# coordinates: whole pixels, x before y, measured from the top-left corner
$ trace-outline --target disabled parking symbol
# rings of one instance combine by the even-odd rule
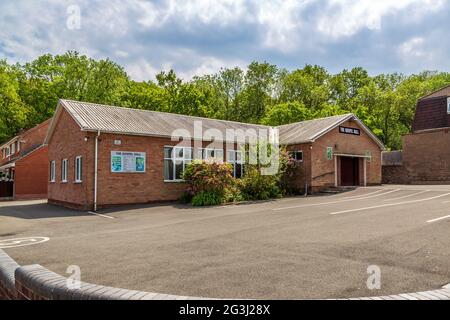
[[[49,241],[50,238],[46,237],[25,237],[21,238],[17,238],[11,239],[0,240],[0,249],[4,249],[18,247],[33,245],[43,243]]]

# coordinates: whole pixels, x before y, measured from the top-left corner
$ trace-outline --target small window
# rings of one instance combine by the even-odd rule
[[[244,174],[244,169],[242,157],[242,153],[241,151],[233,150],[228,150],[227,155],[228,153],[228,157],[227,162],[233,165],[233,175],[234,177],[239,179],[240,177],[241,179]]]
[[[447,100],[447,113],[450,114],[450,97],[448,97]]]
[[[50,161],[50,175],[49,173],[50,182],[55,182],[55,172],[56,174],[55,167],[55,161]]]
[[[67,182],[67,173],[68,165],[68,161],[67,159],[63,159],[62,161],[61,170],[61,182]]]
[[[75,159],[75,183],[81,183],[82,181],[82,158],[81,156],[77,156]]]
[[[303,162],[303,151],[290,151],[289,154],[291,158],[297,161],[302,162]]]
[[[15,142],[11,144],[11,155],[15,154],[16,150],[16,143]]]
[[[6,157],[9,157],[10,155],[10,147],[8,147],[10,146],[6,147]]]

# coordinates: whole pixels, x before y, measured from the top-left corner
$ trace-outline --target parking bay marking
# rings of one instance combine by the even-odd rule
[[[442,220],[450,218],[450,215],[448,215],[446,216],[440,217],[438,218],[426,221],[428,223],[436,222]]]
[[[424,190],[422,191],[408,195],[396,198],[389,199],[385,199],[382,201],[389,201],[398,200],[411,197],[427,192],[432,191],[430,190]]]
[[[117,218],[106,215],[90,211],[89,212],[90,214],[105,218],[111,219],[115,219]]]
[[[416,200],[406,201],[395,203],[381,205],[366,207],[353,209],[335,212],[330,213],[330,215],[335,215],[345,213],[360,211],[373,209],[385,207],[394,206],[398,205],[415,203],[419,202],[432,200],[446,196],[450,195],[450,193],[446,193],[444,194],[432,197],[421,199]]]
[[[307,204],[289,207],[275,208],[271,210],[275,211],[285,210],[312,206],[317,206],[329,204],[333,204],[350,201],[362,200],[376,197],[384,195],[402,190],[400,189],[395,189],[387,192],[381,193],[375,195],[362,197],[349,199],[340,200],[328,202],[317,203],[311,204]]]

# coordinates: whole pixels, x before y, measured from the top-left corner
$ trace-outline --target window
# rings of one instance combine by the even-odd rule
[[[233,168],[233,176],[236,178],[240,178],[243,176],[244,170],[243,162],[242,157],[242,152],[240,151],[232,150],[228,150],[228,155],[227,162],[232,164]]]
[[[10,155],[10,147],[8,147],[10,146],[6,147],[6,157],[9,157]]]
[[[297,161],[302,162],[303,162],[303,151],[290,151],[289,154],[291,158]]]
[[[447,100],[447,113],[450,114],[450,97],[448,97]]]
[[[77,156],[75,159],[75,183],[79,183],[82,182],[82,158],[81,156]]]
[[[61,182],[67,182],[67,173],[68,165],[68,161],[67,159],[63,159],[62,161],[61,172]]]
[[[188,147],[164,147],[164,181],[182,181],[182,175],[185,169],[186,165],[192,161],[192,148]]]
[[[55,176],[56,170],[55,172],[56,167],[55,165],[55,161],[50,161],[50,172],[49,176],[50,178],[50,182],[55,182]]]
[[[223,161],[224,156],[223,155],[223,149],[209,148],[203,148],[205,149],[200,149],[201,151],[201,159],[204,160],[216,160]]]
[[[16,148],[16,142],[15,142],[11,144],[11,155],[15,154]]]

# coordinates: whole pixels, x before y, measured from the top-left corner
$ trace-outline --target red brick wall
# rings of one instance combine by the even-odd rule
[[[56,160],[56,178],[54,183],[48,181],[48,198],[50,203],[59,203],[68,205],[83,209],[88,209],[93,197],[93,187],[92,180],[93,170],[92,161],[94,149],[93,145],[93,133],[82,132],[80,128],[67,112],[64,109],[61,113],[48,147],[48,161]],[[82,183],[75,183],[75,156],[83,156]],[[68,159],[68,183],[61,183],[61,165],[62,159]],[[46,169],[49,171],[49,162]],[[87,141],[84,140],[87,136]]]
[[[304,192],[306,182],[308,185],[308,189],[311,185],[311,160],[312,162],[311,153],[311,146],[310,142],[305,144],[300,144],[290,145],[285,148],[289,151],[303,151],[303,162],[299,164],[296,174],[292,177],[292,181],[290,183],[291,186],[296,189],[300,192]]]
[[[41,147],[40,149],[36,150],[27,156],[15,162],[15,182],[14,180],[15,199],[28,199],[47,198],[48,172],[48,147]]]
[[[366,151],[371,151],[373,157],[369,163],[367,160],[367,185],[375,185],[381,183],[381,150],[379,146],[360,128],[356,122],[352,121],[347,121],[341,126],[357,128],[362,130],[360,136],[340,133],[338,127],[329,132],[313,143],[312,150],[311,170],[312,178],[312,185],[313,189],[319,189],[328,186],[334,186],[335,182],[335,178],[334,174],[335,168],[334,160],[328,160],[326,154],[327,147],[333,147],[333,154],[339,153],[360,155],[364,155]],[[360,180],[362,183],[363,175],[363,167],[362,160],[360,160]],[[339,173],[340,164],[338,156],[337,168]],[[338,175],[338,183],[340,183],[340,178]]]
[[[178,144],[168,138],[107,134],[102,133],[99,138],[98,187],[97,203],[99,208],[105,206],[175,200],[179,199],[186,187],[185,183],[175,182],[164,182],[163,166],[164,146]],[[48,184],[48,194],[49,202],[86,210],[93,208],[94,190],[94,165],[95,133],[82,132],[79,127],[67,112],[63,110],[49,145],[49,161],[56,160],[56,182]],[[133,151],[146,153],[146,173],[111,173],[110,163],[111,151]],[[75,158],[79,155],[83,156],[83,182],[79,184],[74,183],[74,168]],[[68,183],[61,183],[61,163],[64,158],[69,159],[68,170]],[[114,145],[114,140],[121,140],[121,146]],[[202,142],[204,148],[211,142]],[[226,155],[226,149],[224,145],[224,155]],[[88,136],[88,141],[83,140]]]
[[[403,136],[403,164],[407,172],[408,178],[411,183],[430,182],[450,182],[450,131],[445,129],[411,134]]]

